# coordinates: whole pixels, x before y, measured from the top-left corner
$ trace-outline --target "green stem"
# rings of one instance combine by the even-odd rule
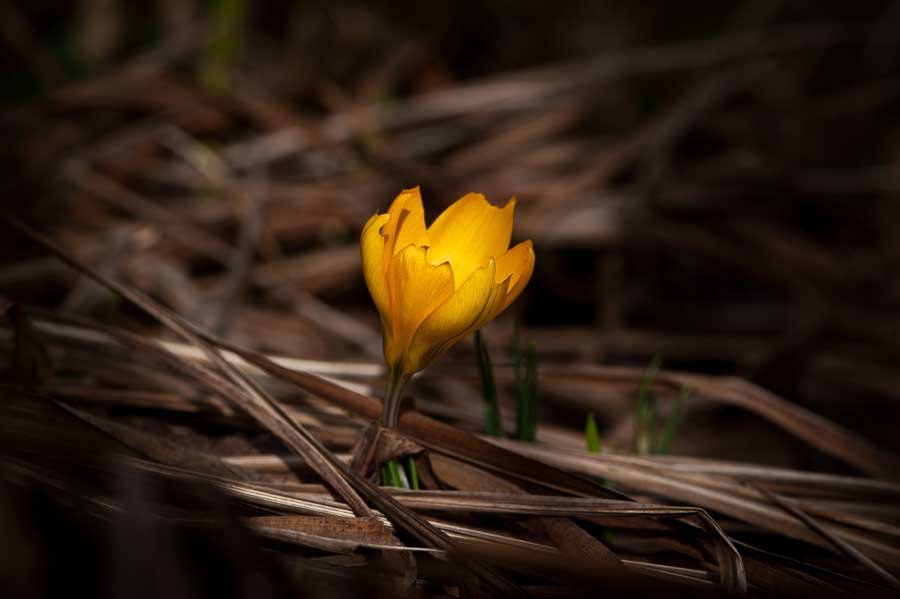
[[[402,391],[411,376],[402,372],[398,367],[390,369],[386,385],[381,423],[386,428],[397,429],[399,421],[400,409],[402,402]]]
[[[392,367],[389,371],[385,389],[381,425],[386,428],[394,429],[398,428],[403,389],[411,376],[404,373],[399,367]],[[409,484],[405,484],[405,473],[401,476],[401,470],[396,459],[389,459],[382,467],[382,480],[392,487],[409,488]]]

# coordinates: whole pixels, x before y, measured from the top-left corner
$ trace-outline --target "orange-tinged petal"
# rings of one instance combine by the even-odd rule
[[[395,255],[389,266],[388,279],[391,293],[395,303],[392,314],[392,342],[385,352],[388,363],[392,365],[397,363],[406,351],[409,342],[422,322],[440,305],[454,293],[453,275],[450,264],[432,265],[426,257],[427,248],[415,245],[408,245]]]
[[[529,281],[533,272],[535,256],[531,239],[516,245],[496,260],[497,265],[496,278],[497,282],[509,277],[509,289],[497,312],[492,316],[495,317],[509,306],[521,293]]]
[[[401,192],[394,200],[389,208],[388,213],[391,217],[388,226],[383,230],[387,241],[387,248],[386,255],[390,258],[409,245],[414,244],[422,246],[428,245],[428,237],[426,233],[424,211],[419,186]]]
[[[452,296],[439,306],[425,318],[413,336],[403,360],[403,369],[408,372],[415,372],[425,367],[460,339],[485,324],[499,308],[507,294],[509,281],[495,282],[496,266],[493,259],[488,259],[488,264],[472,273]]]
[[[367,222],[361,234],[360,244],[362,268],[366,284],[384,324],[389,322],[391,313],[388,287],[385,270],[385,240],[381,232],[383,227],[388,223],[391,218],[388,214],[375,214]]]
[[[401,192],[392,203],[387,214],[372,216],[361,233],[361,255],[366,282],[381,317],[384,339],[385,358],[391,371],[405,377],[425,367],[463,337],[486,324],[511,304],[526,286],[533,272],[534,254],[531,242],[527,241],[509,249],[515,203],[514,198],[502,208],[493,206],[480,194],[468,194],[449,207],[426,230],[422,202],[418,187]]]
[[[426,231],[431,247],[428,258],[434,263],[449,261],[453,270],[456,288],[460,289],[472,273],[487,264],[490,258],[503,254],[508,248],[512,233],[515,199],[512,199],[502,208],[491,205],[483,195],[471,193],[462,197],[444,211],[431,225]]]

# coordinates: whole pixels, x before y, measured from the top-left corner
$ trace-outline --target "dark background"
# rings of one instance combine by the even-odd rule
[[[541,362],[645,366],[658,354],[665,368],[746,379],[847,427],[885,449],[899,451],[900,337],[900,3],[896,2],[405,2],[85,1],[5,3],[0,7],[2,205],[95,267],[120,277],[230,340],[260,350],[322,360],[378,360],[377,322],[352,252],[362,224],[404,187],[422,184],[429,219],[465,191],[482,191],[496,204],[518,196],[516,239],[533,238],[538,264],[526,294],[484,334],[504,369],[513,320],[535,345]],[[853,470],[800,443],[757,416],[697,398],[688,409],[673,452],[849,473]],[[12,301],[159,333],[152,320],[54,265],[33,245],[8,229],[0,238],[0,294]],[[542,387],[542,418],[549,425],[578,429],[587,410],[595,410],[610,447],[630,447],[630,399],[605,400],[563,385]],[[420,388],[436,398],[460,394],[443,383],[474,363],[467,340],[432,370]],[[251,239],[244,263],[218,260],[196,229],[234,248]],[[477,405],[457,423],[477,429]],[[270,158],[254,159],[250,146],[261,141]],[[297,132],[283,152],[276,141]]]

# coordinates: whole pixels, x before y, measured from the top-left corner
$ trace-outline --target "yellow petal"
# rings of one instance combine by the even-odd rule
[[[456,288],[460,288],[473,272],[487,264],[490,258],[503,254],[508,248],[512,233],[515,199],[511,199],[503,208],[492,206],[483,195],[471,193],[459,199],[442,213],[427,230],[427,235],[431,245],[429,260],[436,264],[445,261],[449,261],[453,270]]]
[[[423,321],[440,305],[454,293],[453,275],[450,264],[446,263],[435,265],[429,263],[426,256],[427,248],[415,245],[408,245],[395,255],[389,266],[388,276],[390,293],[394,303],[392,310],[392,341],[385,353],[389,364],[396,364],[405,352],[410,340]]]
[[[375,214],[367,222],[363,229],[360,242],[362,269],[367,286],[384,324],[390,321],[391,308],[385,270],[385,240],[382,234],[382,229],[391,218],[388,214]]]
[[[428,237],[426,232],[423,206],[419,186],[401,192],[394,200],[389,208],[388,213],[391,217],[388,225],[384,230],[388,250],[385,254],[390,257],[395,255],[410,244],[424,246],[428,245]]]
[[[496,276],[497,283],[509,276],[509,289],[506,296],[494,316],[495,317],[509,306],[521,293],[529,281],[533,272],[535,257],[532,241],[528,240],[516,245],[496,260],[497,265]]]
[[[509,281],[506,279],[499,283],[495,282],[496,266],[493,259],[488,259],[488,264],[472,273],[454,294],[425,318],[412,338],[403,361],[403,367],[406,372],[415,372],[425,367],[460,339],[484,325],[498,310],[507,294]]]

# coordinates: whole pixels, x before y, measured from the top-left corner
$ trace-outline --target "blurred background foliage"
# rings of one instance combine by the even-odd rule
[[[539,354],[643,365],[660,352],[670,367],[744,376],[896,446],[895,419],[870,416],[895,412],[898,305],[898,57],[896,37],[900,11],[896,2],[564,2],[256,2],[237,0],[132,2],[87,0],[3,4],[3,58],[5,200],[45,224],[97,232],[90,201],[73,192],[71,173],[89,164],[177,211],[187,175],[159,177],[169,151],[186,155],[193,168],[221,168],[214,155],[225,151],[240,180],[275,180],[299,188],[283,190],[298,211],[309,210],[301,185],[318,180],[336,191],[342,214],[309,220],[314,235],[290,233],[278,242],[287,253],[352,241],[367,212],[384,207],[399,188],[422,183],[431,215],[465,191],[482,190],[496,203],[514,194],[520,197],[521,237],[535,236],[539,258],[535,280],[516,312],[536,332]],[[285,129],[321,137],[307,153],[293,150],[241,167],[239,141],[261,148]],[[310,291],[370,322],[364,289],[351,275],[341,284]],[[209,185],[187,184],[193,198],[224,197],[219,172],[205,173]],[[162,122],[173,125],[161,152],[141,140],[142,130]],[[204,259],[187,266],[193,274],[211,274],[217,267]],[[240,229],[218,220],[218,231],[236,240]],[[125,149],[114,164],[104,164],[116,147]],[[7,257],[30,251],[15,243]]]
[[[900,451],[900,277],[900,1],[743,1],[419,2],[191,0],[0,1],[2,203],[96,269],[139,288],[187,317],[244,348],[318,360],[379,362],[379,327],[359,271],[357,239],[361,225],[403,188],[421,184],[430,217],[466,191],[483,191],[494,204],[518,197],[516,239],[534,239],[538,264],[529,288],[507,315],[485,329],[507,430],[514,428],[515,381],[510,372],[514,323],[540,359],[538,441],[582,447],[587,413],[596,447],[629,452],[635,437],[635,389],[612,378],[594,386],[553,371],[572,364],[644,369],[659,355],[666,369],[748,381],[845,426],[884,451]],[[746,409],[693,392],[681,403],[679,390],[660,398],[659,406],[678,406],[679,430],[664,442],[673,454],[851,473],[854,468]],[[19,303],[166,336],[154,322],[112,295],[73,275],[15,234],[0,237],[0,292]],[[415,383],[425,412],[471,431],[483,431],[475,352],[467,340]],[[277,445],[262,434],[248,442],[218,421],[169,420],[121,410],[130,423],[211,452],[226,454]],[[81,358],[60,363],[45,392],[74,401],[95,401],[76,381],[122,388],[176,384]],[[332,444],[346,451],[360,431],[340,429]],[[377,396],[381,379],[371,374],[359,378]]]

